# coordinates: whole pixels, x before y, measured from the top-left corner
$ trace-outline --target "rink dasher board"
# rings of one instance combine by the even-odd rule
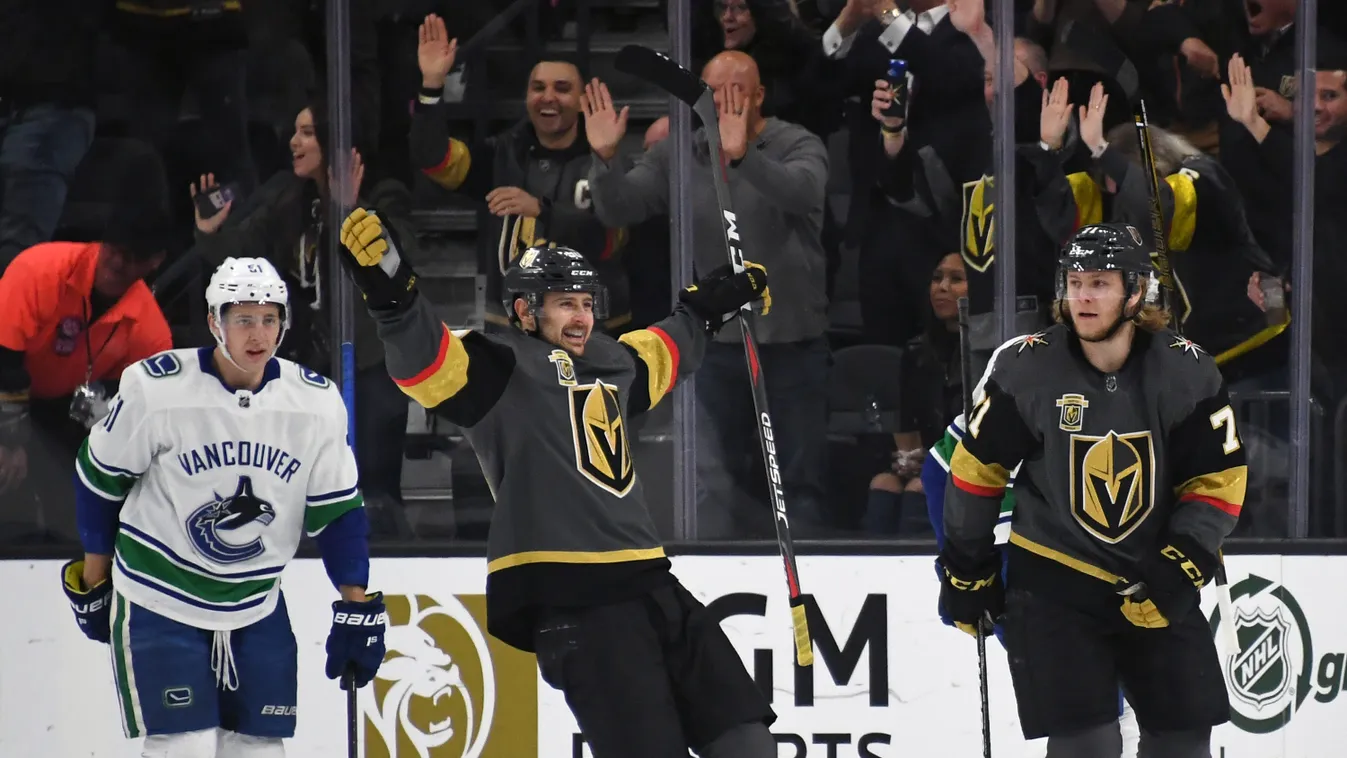
[[[772,689],[780,758],[934,758],[980,755],[981,742],[974,640],[935,619],[938,585],[930,556],[801,556],[801,579],[819,611],[811,623],[817,660],[811,670],[796,668],[788,604],[780,586],[781,563],[776,556],[698,556],[674,557],[674,571],[688,588],[722,618],[722,626],[761,685]],[[390,614],[389,653],[376,684],[360,692],[362,755],[432,758],[570,758],[587,755],[562,696],[539,679],[534,659],[494,640],[484,631],[485,560],[475,558],[375,559],[371,569],[372,588],[386,592]],[[1320,758],[1337,753],[1347,732],[1347,698],[1339,697],[1347,674],[1347,606],[1333,577],[1347,575],[1347,557],[1229,556],[1228,561],[1240,650],[1223,657],[1234,720],[1215,731],[1214,758]],[[139,744],[122,737],[107,648],[81,636],[60,587],[57,561],[0,561],[0,580],[10,593],[12,614],[0,628],[0,756],[138,758]],[[299,646],[298,732],[286,745],[290,758],[345,756],[345,706],[341,691],[323,674],[323,647],[335,593],[317,559],[289,565],[281,579]],[[994,755],[1042,756],[1043,746],[1021,738],[1004,652],[995,641],[988,645]],[[1204,591],[1203,610],[1210,620],[1217,606],[1213,588]]]

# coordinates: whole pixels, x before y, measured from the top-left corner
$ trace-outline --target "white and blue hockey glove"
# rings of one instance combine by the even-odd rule
[[[365,602],[337,601],[333,602],[333,624],[326,642],[326,676],[331,679],[337,679],[352,669],[356,688],[365,686],[373,679],[385,655],[385,632],[387,625],[387,615],[382,593],[368,593]]]
[[[89,639],[103,643],[108,643],[110,639],[110,619],[112,600],[112,582],[107,578],[91,588],[86,587],[83,580],[84,563],[83,559],[68,561],[62,568],[63,586],[81,630]]]

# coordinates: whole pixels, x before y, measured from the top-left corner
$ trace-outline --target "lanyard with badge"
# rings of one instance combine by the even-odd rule
[[[92,325],[89,301],[87,297],[83,300],[84,316],[84,339],[86,350],[86,374],[84,382],[74,390],[68,416],[86,428],[90,428],[107,413],[109,406],[109,397],[106,387],[101,383],[95,385],[93,381],[93,373],[95,358],[100,355],[110,342],[120,326],[120,322],[114,325],[112,330],[99,349],[98,353],[93,352],[91,333]]]

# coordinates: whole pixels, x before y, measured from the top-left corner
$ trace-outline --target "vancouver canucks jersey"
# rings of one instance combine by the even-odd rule
[[[487,616],[490,633],[522,650],[533,650],[534,617],[538,608],[588,605],[628,599],[670,579],[669,567],[632,460],[629,417],[654,407],[681,378],[695,371],[704,349],[706,323],[679,306],[672,316],[649,328],[626,333],[618,340],[594,333],[579,357],[517,329],[501,334],[450,331],[420,295],[406,312],[377,315],[391,377],[410,398],[461,427],[477,455],[496,502],[488,538]]]
[[[346,440],[347,413],[339,392],[329,380],[290,361],[275,358],[265,368],[263,384],[255,391],[229,389],[211,365],[211,348],[168,350],[131,366],[122,375],[119,393],[78,452],[76,469],[82,485],[103,500],[121,503],[112,574],[114,585],[129,601],[192,627],[217,630],[237,629],[268,616],[277,604],[281,572],[294,555],[304,532],[314,537],[342,514],[362,505],[354,456]]]
[[[1183,534],[1216,558],[1242,507],[1247,476],[1245,454],[1223,381],[1213,359],[1194,343],[1166,330],[1153,333],[1138,329],[1129,356],[1118,372],[1102,373],[1085,359],[1078,340],[1067,328],[1059,324],[1042,333],[1020,337],[999,348],[986,375],[975,390],[968,429],[950,457],[950,484],[943,503],[946,548],[974,563],[988,557],[1011,471],[1018,468],[1009,545],[1009,581],[1021,587],[1096,599],[1137,578],[1134,569],[1171,534]]]

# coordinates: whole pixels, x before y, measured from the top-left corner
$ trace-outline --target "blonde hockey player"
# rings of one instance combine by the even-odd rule
[[[94,428],[77,455],[77,515],[85,556],[63,567],[63,584],[84,635],[111,645],[117,697],[127,738],[145,737],[142,756],[153,758],[279,758],[296,725],[297,649],[279,579],[305,533],[316,538],[329,576],[342,598],[333,604],[333,628],[327,640],[327,673],[332,679],[351,671],[358,687],[370,682],[383,657],[386,616],[380,593],[368,593],[368,531],[353,454],[347,442],[347,413],[339,392],[326,378],[294,363],[274,357],[289,321],[286,284],[264,259],[226,259],[208,285],[209,325],[218,345],[213,348],[167,350],[126,369],[107,415]]]

